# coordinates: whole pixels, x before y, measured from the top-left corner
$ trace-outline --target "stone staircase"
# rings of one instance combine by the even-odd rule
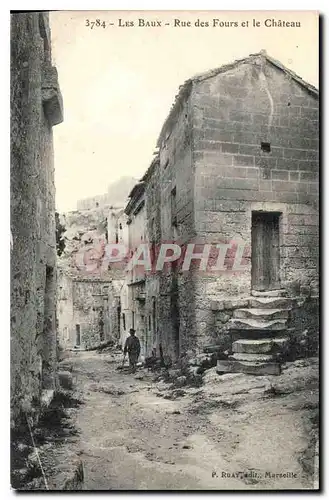
[[[280,375],[282,356],[288,346],[289,340],[288,334],[290,313],[293,305],[293,299],[284,296],[285,290],[277,290],[268,292],[252,292],[252,296],[248,300],[248,308],[234,309],[233,316],[229,322],[229,327],[232,337],[232,353],[227,360],[217,362],[217,373],[242,372],[257,375]]]

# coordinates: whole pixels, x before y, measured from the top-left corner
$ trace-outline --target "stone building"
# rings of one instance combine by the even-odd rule
[[[21,412],[29,413],[32,408],[38,409],[42,391],[55,389],[56,347],[56,251],[55,228],[55,199],[52,127],[63,121],[62,99],[58,84],[56,67],[52,66],[50,29],[47,12],[11,14],[11,225],[12,240],[11,263],[11,397],[12,417],[14,422]]]
[[[61,223],[65,227],[64,238],[64,251],[58,259],[58,297],[57,308],[59,341],[62,348],[74,348],[84,349],[93,348],[112,340],[118,342],[120,337],[121,323],[121,313],[120,296],[124,275],[122,269],[118,269],[110,263],[107,257],[106,250],[108,244],[121,242],[125,233],[126,217],[121,208],[96,207],[92,209],[69,212],[61,217]]]
[[[159,156],[155,158],[143,180],[143,196],[145,200],[147,229],[151,243],[159,244],[168,241],[175,241],[183,248],[182,256],[192,263],[182,270],[181,261],[176,261],[160,272],[149,273],[146,279],[144,314],[152,319],[152,310],[156,310],[156,328],[154,333],[157,344],[161,343],[166,353],[175,358],[188,351],[197,351],[213,345],[221,346],[222,350],[233,348],[233,356],[228,359],[223,371],[241,369],[253,371],[256,364],[258,369],[269,361],[269,370],[276,374],[279,368],[272,355],[273,338],[278,349],[297,338],[306,327],[310,339],[317,332],[318,260],[318,224],[319,150],[318,91],[280,63],[263,52],[192,78],[181,86],[177,97],[158,139]],[[198,244],[191,250],[186,246],[192,243]]]
[[[136,265],[126,271],[125,287],[122,292],[124,295],[122,298],[123,305],[122,314],[124,314],[125,320],[121,330],[121,344],[123,345],[126,338],[129,334],[129,329],[134,328],[138,333],[141,343],[141,354],[144,355],[149,341],[145,312],[145,285],[146,271],[144,266]],[[146,229],[145,185],[143,181],[134,186],[129,196],[129,202],[125,209],[125,213],[128,217],[127,222],[128,227],[127,240],[126,240],[131,259],[135,254],[138,261],[138,256],[135,252],[142,248],[142,245],[148,245],[148,239]]]

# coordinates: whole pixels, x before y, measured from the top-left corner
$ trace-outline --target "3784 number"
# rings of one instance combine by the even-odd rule
[[[86,25],[84,26],[91,28],[89,29],[93,29],[95,27],[99,27],[106,28],[106,22],[104,21],[99,20],[101,19],[96,19],[95,21],[91,21],[88,19],[86,19]]]

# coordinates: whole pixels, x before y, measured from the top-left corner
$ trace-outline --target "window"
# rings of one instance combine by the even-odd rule
[[[271,144],[268,142],[261,142],[261,150],[266,153],[270,153],[271,151]]]

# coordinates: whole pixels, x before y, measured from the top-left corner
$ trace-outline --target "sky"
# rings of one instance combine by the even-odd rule
[[[107,185],[123,176],[141,177],[151,162],[159,133],[181,84],[195,74],[215,68],[264,49],[269,55],[278,60],[314,86],[318,87],[318,17],[316,12],[222,11],[197,12],[135,11],[57,11],[50,14],[53,64],[57,67],[64,104],[64,122],[53,129],[54,135],[56,207],[61,212],[75,209],[77,200],[107,192]],[[265,19],[300,22],[300,27],[286,27],[264,26]],[[138,18],[147,21],[161,21],[162,27],[151,27],[139,26]],[[239,27],[212,26],[213,18],[223,22],[237,23]],[[202,22],[208,22],[210,26],[193,26],[198,19]],[[91,25],[97,19],[107,27]],[[120,18],[121,24],[134,22],[134,26],[118,26]],[[174,27],[174,19],[178,19],[182,24]],[[253,19],[259,22],[260,26],[253,26]],[[192,26],[182,26],[183,22],[190,22]]]

